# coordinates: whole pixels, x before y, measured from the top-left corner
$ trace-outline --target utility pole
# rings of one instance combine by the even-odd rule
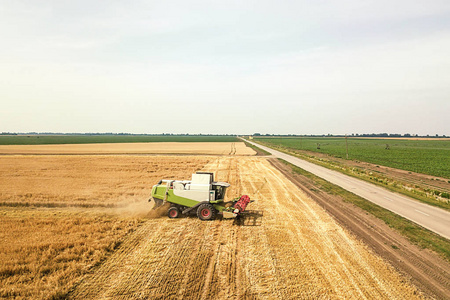
[[[345,135],[346,147],[346,158],[348,161],[348,147],[347,134]]]

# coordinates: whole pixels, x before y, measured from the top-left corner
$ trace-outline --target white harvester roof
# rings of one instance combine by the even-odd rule
[[[225,187],[229,187],[230,185],[229,183],[223,182],[214,182],[211,184],[216,185],[223,186]]]

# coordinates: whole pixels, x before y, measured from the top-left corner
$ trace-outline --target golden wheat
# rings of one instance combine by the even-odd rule
[[[76,299],[89,299],[108,298],[119,299],[136,298],[159,299],[295,299],[340,298],[411,299],[420,298],[417,289],[409,284],[406,279],[387,263],[370,251],[341,227],[322,209],[285,178],[263,158],[221,158],[211,161],[203,170],[216,172],[217,180],[231,182],[228,198],[248,193],[255,200],[248,208],[265,212],[259,226],[237,226],[234,220],[217,220],[210,222],[202,222],[195,218],[170,219],[163,217],[146,221],[138,230],[129,235],[121,246],[96,272],[79,284],[69,297]]]
[[[163,177],[187,179],[211,159],[194,156],[185,157],[149,156],[0,156],[0,246],[0,298],[37,299],[65,298],[69,290],[78,282],[117,249],[125,237],[135,230],[146,218],[150,207],[147,201],[150,194],[151,186]]]
[[[0,199],[4,205],[0,210],[0,296],[21,298],[126,299],[130,298],[167,299],[271,299],[344,298],[409,299],[420,298],[420,292],[392,267],[341,227],[320,207],[268,163],[267,159],[258,157],[190,156],[9,156],[0,158]],[[220,219],[210,222],[203,222],[194,217],[168,219],[162,210],[152,214],[150,218],[144,216],[151,185],[163,178],[189,179],[191,173],[203,167],[203,171],[215,171],[216,179],[233,184],[226,193],[228,199],[247,194],[256,200],[247,208],[264,213],[255,226],[238,226],[247,223]]]
[[[33,145],[0,145],[0,154],[193,154],[216,155],[255,155],[255,151],[248,147],[242,142],[235,143],[219,142],[203,142],[199,143],[183,142],[164,142],[162,143],[113,143],[91,144]]]
[[[194,156],[130,156],[122,155],[118,156],[60,155],[33,155],[29,156],[0,156],[0,205],[15,206],[27,206],[31,205],[49,207],[81,206],[88,207],[109,207],[139,202],[149,198],[151,186],[163,178],[169,178],[190,179],[190,174],[197,170],[213,158]]]
[[[138,219],[122,219],[99,215],[95,217],[73,216],[69,215],[55,217],[51,212],[42,212],[40,216],[27,216],[23,211],[20,216],[0,216],[0,297],[5,297],[29,299],[45,299],[65,294],[73,284],[79,280],[81,276],[89,271],[91,267],[99,264],[105,257],[109,253],[118,247],[123,236],[135,230],[139,223]]]

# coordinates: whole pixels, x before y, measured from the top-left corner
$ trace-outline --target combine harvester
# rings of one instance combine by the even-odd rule
[[[221,182],[214,182],[214,177],[213,173],[205,172],[198,172],[192,175],[192,181],[166,180],[162,180],[157,184],[153,186],[151,196],[148,202],[154,202],[153,210],[169,202],[171,206],[168,211],[169,218],[177,218],[182,214],[187,214],[195,211],[199,219],[204,220],[214,220],[219,213],[225,218],[235,218],[244,212],[250,200],[249,196],[244,195],[229,202],[224,201],[226,189],[231,185],[229,183]]]

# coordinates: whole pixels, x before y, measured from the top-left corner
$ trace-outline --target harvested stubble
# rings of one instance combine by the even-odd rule
[[[182,142],[163,142],[161,143],[112,143],[90,144],[68,144],[46,145],[0,145],[0,154],[91,154],[194,154],[217,155],[253,155],[257,153],[247,146],[242,142],[233,143],[229,142],[202,142],[198,143]]]
[[[158,217],[158,215],[147,216],[149,208],[148,199],[151,186],[162,178],[178,178],[189,179],[192,172],[202,168],[211,158],[192,156],[187,157],[145,156],[1,156],[0,161],[0,201],[3,205],[0,209],[0,298],[35,299],[65,298],[68,291],[84,275],[95,270],[94,266],[99,265],[108,255],[117,250],[124,237],[134,231],[148,217]],[[111,208],[100,207],[110,203]]]
[[[390,265],[374,254],[342,228],[321,208],[285,178],[263,158],[234,158],[220,158],[209,163],[204,170],[215,171],[218,180],[230,182],[232,186],[228,192],[229,198],[246,193],[257,201],[250,204],[249,208],[264,211],[261,226],[236,226],[233,220],[217,220],[210,222],[202,222],[195,218],[169,219],[165,217],[149,220],[128,238],[114,254],[91,276],[85,278],[70,296],[79,299],[115,298],[188,299],[300,299],[333,298],[412,299],[420,297],[420,293]]]
[[[49,299],[66,294],[71,286],[79,280],[82,275],[88,272],[91,267],[97,265],[110,253],[118,247],[123,236],[135,230],[139,223],[138,219],[120,219],[102,215],[86,217],[69,213],[57,213],[46,211],[22,211],[16,214],[8,210],[8,214],[0,216],[0,298],[31,299]],[[3,214],[7,213],[2,209]]]

